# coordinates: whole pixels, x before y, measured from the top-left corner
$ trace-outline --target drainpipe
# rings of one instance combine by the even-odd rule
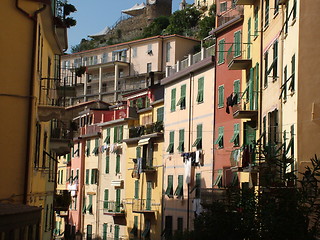
[[[24,15],[32,21],[33,21],[33,42],[31,60],[31,68],[30,77],[29,94],[30,98],[29,99],[28,109],[27,132],[27,137],[26,146],[27,150],[25,168],[24,192],[23,199],[23,204],[27,204],[28,198],[27,200],[28,194],[28,188],[29,172],[31,160],[31,153],[32,153],[31,149],[32,145],[31,134],[33,115],[32,117],[33,107],[34,84],[34,79],[35,75],[34,71],[35,67],[35,62],[37,38],[37,18],[38,14],[44,10],[45,10],[46,6],[47,5],[43,5],[41,8],[34,12],[33,16],[24,10],[19,6],[19,0],[16,0],[15,5],[18,10]]]
[[[217,39],[218,38],[214,37],[215,47],[214,45],[215,51],[214,49],[215,56],[213,57],[214,67],[214,77],[213,90],[214,94],[213,105],[213,135],[212,144],[213,142],[212,151],[212,157],[213,155],[212,166],[213,170],[212,172],[211,187],[213,187],[214,179],[214,173],[215,161],[215,157],[214,152],[215,154],[214,141],[215,135],[216,117],[216,86],[217,70],[216,66],[217,66],[216,62],[217,48]],[[241,87],[241,84],[240,85]]]
[[[189,130],[188,137],[188,152],[192,151],[191,150],[191,132],[192,128],[191,124],[192,112],[192,80],[194,76],[194,73],[192,72],[190,72],[189,77],[189,109],[188,126],[188,132]],[[187,188],[188,192],[187,199],[187,231],[189,231],[189,225],[190,219],[189,219],[190,201],[190,184],[188,184]]]
[[[261,21],[260,26],[260,78],[259,101],[260,99],[259,108],[259,112],[258,110],[259,115],[258,120],[259,132],[259,136],[261,136],[262,130],[261,123],[262,125],[262,103],[263,79],[262,75],[263,71],[263,30],[264,32],[263,19],[264,15],[263,14],[263,8],[264,6],[263,1],[259,1],[261,2],[261,6],[260,13],[261,11],[260,17]],[[258,183],[258,194],[260,194],[260,175],[258,171],[259,176],[257,177]],[[260,143],[259,150],[259,166],[261,162],[261,145]]]

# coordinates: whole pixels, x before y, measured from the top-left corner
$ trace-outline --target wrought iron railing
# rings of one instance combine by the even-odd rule
[[[104,213],[124,213],[125,211],[123,207],[123,202],[117,201],[104,201],[103,204]]]
[[[139,212],[140,211],[158,211],[160,206],[160,202],[159,204],[156,204],[154,199],[132,199],[132,210],[135,211]]]

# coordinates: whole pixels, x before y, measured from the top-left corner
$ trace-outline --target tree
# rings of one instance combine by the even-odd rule
[[[143,34],[143,38],[145,38],[160,35],[164,32],[162,31],[167,28],[169,24],[169,17],[165,16],[161,16],[157,18],[151,23],[151,24],[144,29]]]
[[[209,12],[209,16],[206,16],[199,21],[199,25],[198,38],[201,39],[202,39],[208,36],[210,31],[215,27],[216,10],[216,6],[214,3],[210,8]]]
[[[96,43],[94,42],[96,41],[90,40],[82,39],[80,43],[76,45],[71,47],[71,52],[74,53],[83,51],[93,49],[97,47]]]
[[[190,36],[194,35],[194,32],[200,18],[201,14],[195,7],[188,7],[188,8],[174,12],[169,18],[170,23],[167,28],[166,27],[165,33],[170,34],[177,34],[181,35]]]

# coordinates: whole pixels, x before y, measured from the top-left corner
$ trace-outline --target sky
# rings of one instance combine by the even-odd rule
[[[76,7],[77,12],[71,14],[71,17],[75,18],[77,22],[77,25],[68,29],[68,43],[69,47],[67,51],[70,53],[71,47],[77,45],[84,38],[89,38],[86,36],[97,33],[104,29],[107,26],[112,26],[121,16],[121,10],[129,9],[137,3],[145,2],[145,0],[115,0],[117,1],[109,0],[68,0],[68,2]],[[172,5],[173,12],[174,11],[178,10],[181,0],[172,0],[173,4]],[[193,3],[195,0],[187,0],[186,3]]]

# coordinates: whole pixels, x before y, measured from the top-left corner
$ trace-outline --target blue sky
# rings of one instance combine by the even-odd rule
[[[107,26],[112,26],[121,16],[121,10],[131,8],[134,4],[139,3],[145,2],[145,0],[119,0],[115,1],[109,0],[68,0],[69,3],[74,4],[78,11],[70,15],[77,20],[77,25],[68,29],[68,37],[69,47],[67,52],[70,52],[72,46],[76,45],[80,42],[82,38],[87,38],[88,35],[97,33],[104,29]],[[182,0],[173,0],[173,12],[179,8],[179,4]],[[195,0],[187,0],[186,3],[193,3]]]

